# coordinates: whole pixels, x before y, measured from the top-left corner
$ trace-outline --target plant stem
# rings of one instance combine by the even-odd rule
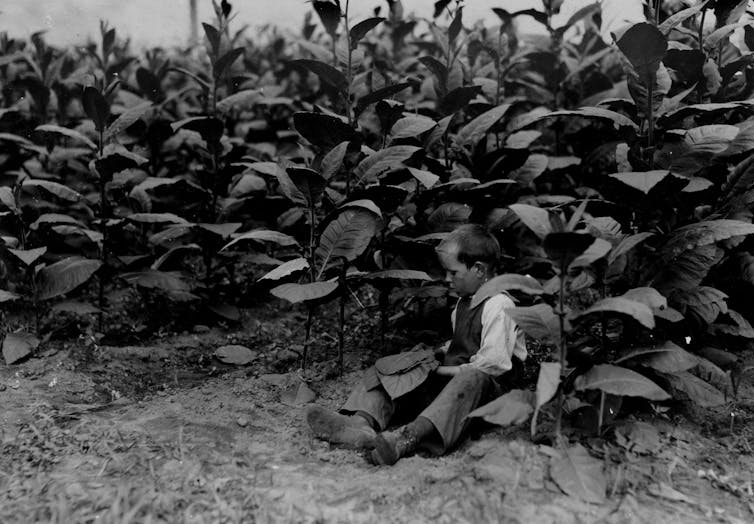
[[[99,173],[100,197],[100,224],[102,236],[102,245],[101,254],[102,268],[98,278],[99,289],[98,290],[98,305],[99,309],[98,316],[98,331],[101,333],[103,329],[103,313],[105,308],[104,291],[106,282],[108,249],[107,218],[109,214],[106,192],[106,182],[104,177],[104,173]],[[100,129],[98,139],[98,158],[102,159],[104,146],[104,131]]]
[[[307,365],[307,360],[309,343],[312,324],[314,312],[314,305],[308,304],[307,318],[305,326],[305,338],[303,351],[302,356],[302,363],[301,368],[305,370]]]
[[[698,30],[697,39],[698,46],[701,53],[704,53],[703,48],[703,31],[706,15],[707,10],[703,8],[702,12]],[[705,88],[704,84],[700,82],[697,86],[698,103],[703,103],[704,94]]]
[[[606,397],[605,391],[601,391],[600,401],[600,405],[598,417],[598,424],[597,431],[598,435],[601,434],[601,429],[603,424],[604,418],[604,412]]]
[[[352,79],[352,53],[353,51],[351,43],[351,39],[349,29],[348,17],[349,7],[349,0],[346,0],[346,6],[344,16],[345,33],[348,50],[348,58],[346,75],[347,81],[345,96],[346,107],[348,123],[349,126],[353,126],[353,119],[351,103],[351,96],[350,91]]]
[[[339,376],[342,377],[344,370],[344,340],[345,318],[345,307],[347,295],[346,272],[348,263],[344,259],[340,277],[340,283],[342,287],[342,290],[339,303],[339,320],[338,343],[338,364]]]
[[[561,263],[560,274],[560,288],[558,302],[558,309],[557,314],[559,322],[560,339],[559,342],[559,356],[561,377],[558,400],[558,405],[556,417],[555,435],[558,442],[561,438],[562,416],[565,398],[564,384],[566,357],[566,344],[565,313],[564,309],[565,303],[565,281],[567,268]]]
[[[650,170],[653,169],[654,155],[653,147],[654,141],[654,109],[653,105],[654,87],[656,79],[656,72],[649,76],[648,91],[647,115],[648,120],[647,143],[647,149],[649,154],[648,161]]]
[[[312,201],[309,206],[309,219],[310,223],[309,238],[309,255],[310,277],[310,282],[314,283],[316,279],[315,264],[315,251],[316,247],[315,243],[316,227],[316,220],[314,204]]]

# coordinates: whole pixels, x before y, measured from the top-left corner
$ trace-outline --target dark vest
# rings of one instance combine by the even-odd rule
[[[449,348],[444,357],[443,365],[448,366],[456,366],[470,362],[470,357],[478,352],[481,343],[483,306],[486,300],[473,309],[469,308],[473,297],[463,297],[459,299],[456,309],[455,327],[452,339]]]

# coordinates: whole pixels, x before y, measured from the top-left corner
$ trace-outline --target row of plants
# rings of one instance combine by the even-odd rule
[[[126,285],[171,304],[238,322],[244,295],[271,295],[306,308],[304,367],[314,318],[326,303],[337,302],[341,370],[347,305],[365,284],[375,289],[384,337],[394,306],[447,295],[435,278],[433,246],[459,223],[482,222],[498,235],[507,255],[504,272],[487,290],[515,293],[521,305],[510,312],[524,331],[554,348],[552,362],[542,362],[536,393],[514,392],[483,413],[490,421],[531,419],[534,435],[540,409],[556,395],[555,429],[560,434],[561,414],[589,410],[599,431],[625,398],[638,397],[654,402],[684,397],[704,406],[725,404],[745,370],[734,350],[746,348],[754,335],[747,296],[754,284],[751,247],[754,114],[754,31],[743,20],[747,2],[649,3],[647,19],[604,37],[607,4],[586,5],[559,28],[551,23],[563,2],[545,1],[543,11],[494,9],[495,27],[464,21],[462,1],[442,0],[430,21],[405,18],[399,1],[389,1],[386,15],[351,23],[348,2],[316,1],[299,38],[271,30],[253,42],[231,28],[230,4],[215,4],[216,21],[204,24],[205,44],[182,53],[154,49],[137,58],[113,29],[102,23],[100,42],[78,49],[53,49],[39,33],[27,41],[0,37],[2,204],[2,301],[6,311],[20,305],[32,312],[34,328],[6,331],[2,349],[9,364],[31,353],[44,335],[40,322],[49,314],[95,315],[99,332],[106,330],[113,295]],[[519,38],[514,21],[525,14],[545,26],[546,37],[535,43]],[[743,29],[743,45],[735,46],[730,37]]]

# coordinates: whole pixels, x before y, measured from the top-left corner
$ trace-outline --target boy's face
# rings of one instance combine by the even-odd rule
[[[486,280],[486,271],[482,263],[476,263],[470,267],[459,261],[456,254],[458,250],[456,245],[451,245],[438,252],[438,257],[441,264],[446,272],[446,281],[450,283],[450,288],[460,296],[464,297],[473,295],[481,286]]]

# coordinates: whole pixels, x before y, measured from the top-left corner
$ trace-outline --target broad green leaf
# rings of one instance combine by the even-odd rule
[[[210,224],[200,223],[193,226],[197,229],[208,232],[223,238],[227,238],[240,229],[244,225],[240,222],[225,222],[221,224]]]
[[[319,279],[330,264],[336,262],[340,257],[350,262],[360,255],[368,246],[377,229],[377,217],[372,213],[359,209],[348,208],[341,212],[336,219],[329,223],[320,238],[319,245],[315,251],[315,255],[319,268],[317,279]]]
[[[535,394],[535,407],[532,419],[530,431],[533,438],[536,433],[536,425],[539,412],[541,408],[554,397],[560,384],[561,365],[559,363],[547,362],[541,362]]]
[[[487,111],[478,116],[461,128],[455,138],[456,144],[461,147],[475,146],[489,131],[495,124],[503,118],[510,108],[511,104],[503,104]]]
[[[508,392],[489,403],[477,408],[467,415],[468,418],[481,418],[489,423],[504,427],[521,424],[527,421],[534,410],[534,393],[530,391],[515,389]]]
[[[245,89],[224,98],[216,103],[216,110],[221,113],[227,113],[235,108],[251,108],[263,98],[262,90],[252,89]]]
[[[680,393],[696,404],[703,407],[714,407],[721,406],[727,403],[725,395],[718,389],[687,371],[665,375],[674,393]]]
[[[644,172],[627,172],[610,174],[609,176],[619,181],[628,186],[647,194],[660,182],[672,174],[667,170],[653,170]]]
[[[650,88],[647,82],[652,82],[651,87],[652,89],[651,98],[653,118],[656,118],[672,86],[672,81],[669,72],[661,62],[655,73],[647,80],[642,79],[632,66],[626,64],[624,69],[627,77],[627,82],[629,93],[634,101],[640,117],[647,119],[649,118]]]
[[[144,271],[124,273],[119,276],[129,284],[150,289],[159,289],[166,292],[184,293],[188,293],[191,288],[189,284],[180,272],[174,271],[148,270]]]
[[[595,241],[594,237],[590,234],[585,232],[577,232],[566,231],[562,232],[553,232],[546,235],[543,243],[543,247],[548,256],[562,272],[573,262],[579,257],[585,255],[590,246],[594,245]],[[585,256],[584,260],[588,260]]]
[[[45,300],[59,296],[68,293],[89,280],[102,265],[101,261],[87,259],[79,257],[69,257],[48,266],[43,267],[36,275],[38,295],[40,300]]]
[[[286,262],[275,268],[260,278],[259,280],[269,280],[276,281],[294,274],[298,272],[309,268],[309,262],[304,258],[300,257]]]
[[[219,30],[212,25],[206,23],[202,23],[203,28],[208,41],[210,44],[212,53],[216,56],[219,54],[221,42],[222,35]]]
[[[417,138],[422,134],[432,129],[437,126],[437,123],[431,118],[419,115],[409,115],[398,120],[393,126],[390,131],[390,134],[393,139],[410,138]]]
[[[437,80],[436,87],[439,96],[442,97],[448,92],[448,75],[449,73],[446,65],[436,58],[429,56],[423,56],[418,59],[425,67],[430,70]]]
[[[349,34],[351,49],[355,49],[360,41],[365,37],[368,32],[385,20],[385,18],[379,17],[372,17],[364,20],[358,23],[350,29]]]
[[[315,205],[321,198],[324,192],[327,182],[319,173],[309,168],[297,167],[288,167],[286,172],[295,186],[305,197],[309,206]]]
[[[640,128],[632,120],[622,114],[613,111],[598,107],[592,107],[589,106],[574,110],[561,110],[539,115],[528,120],[522,125],[517,126],[516,130],[521,129],[536,122],[549,118],[574,117],[579,117],[587,119],[591,119],[608,120],[612,122],[616,130],[626,127],[630,128],[638,132]]]
[[[552,343],[556,343],[559,339],[559,321],[551,306],[547,304],[538,304],[533,306],[509,308],[505,309],[506,314],[510,316],[521,330],[529,336],[533,338],[538,339]]]
[[[324,157],[321,164],[321,173],[325,180],[328,180],[338,173],[343,165],[344,159],[350,142],[344,141],[332,148]]]
[[[237,365],[246,365],[255,359],[258,355],[257,353],[246,347],[241,345],[226,345],[218,348],[214,351],[214,356],[223,363]]]
[[[433,350],[412,350],[380,358],[375,363],[374,368],[379,374],[386,375],[400,374],[413,368],[428,362],[436,361]]]
[[[429,351],[420,353],[425,354],[425,358],[420,359],[417,364],[403,371],[390,374],[386,374],[378,373],[378,378],[383,387],[392,400],[398,398],[413,390],[425,381],[430,372],[438,367],[439,363]]]
[[[271,242],[279,245],[283,247],[298,246],[298,242],[293,237],[276,231],[266,230],[252,230],[238,235],[230,242],[221,248],[221,251],[225,250],[234,245],[243,241],[250,240],[260,242]]]
[[[76,225],[80,227],[84,227],[83,223],[70,216],[56,213],[46,213],[41,216],[29,226],[31,230],[37,230],[42,224],[69,224]]]
[[[423,185],[427,189],[431,188],[439,181],[440,177],[432,172],[426,170],[413,168],[409,167],[408,170],[411,175]]]
[[[543,239],[552,232],[552,228],[547,210],[537,207],[525,204],[512,204],[509,207],[529,229],[533,231],[540,239]]]
[[[0,187],[0,201],[6,208],[15,213],[18,213],[19,211],[15,201],[15,197],[12,188],[5,186]]]
[[[244,48],[240,47],[230,50],[219,58],[213,64],[213,76],[216,83],[236,60],[244,54]]]
[[[577,377],[573,386],[580,391],[592,389],[597,389],[609,394],[645,398],[656,401],[668,400],[670,396],[656,384],[642,375],[626,368],[607,364],[601,364],[591,368],[588,372]]]
[[[157,259],[150,267],[152,270],[162,270],[164,265],[173,257],[178,254],[194,252],[201,252],[201,247],[197,244],[187,244],[176,246],[171,248]]]
[[[696,288],[708,274],[712,268],[722,260],[725,252],[714,244],[710,244],[681,252],[677,257],[661,261],[661,266],[652,275],[651,285],[669,297],[675,290],[686,290]]]
[[[47,247],[42,247],[26,250],[8,249],[8,251],[21,261],[27,266],[31,266],[42,256],[47,252]]]
[[[75,130],[51,124],[45,124],[36,127],[35,131],[62,135],[77,141],[81,142],[92,149],[96,149],[98,146],[87,137]]]
[[[371,200],[367,199],[360,199],[358,200],[353,200],[343,203],[340,207],[340,209],[346,209],[348,208],[365,210],[373,214],[378,218],[382,218],[382,212],[378,206]]]
[[[472,210],[469,206],[455,202],[445,202],[432,212],[427,219],[427,224],[432,233],[448,232],[452,231],[461,225],[467,223],[471,214]]]
[[[726,300],[729,296],[714,287],[704,286],[698,286],[693,288],[675,291],[671,296],[672,303],[683,313],[692,312],[696,314],[701,320],[707,324],[713,323],[720,313],[724,313],[728,312]]]
[[[140,223],[149,224],[174,224],[189,225],[188,221],[172,213],[135,213],[126,217],[127,220]]]
[[[572,497],[595,504],[603,504],[606,500],[607,481],[603,469],[603,461],[590,456],[587,450],[580,443],[565,449],[561,458],[552,460],[550,467],[550,473],[554,481],[563,492]]]
[[[318,15],[325,29],[330,36],[334,38],[336,34],[340,22],[341,12],[339,5],[328,1],[316,0],[312,2],[312,4],[315,11]]]
[[[740,132],[740,128],[732,125],[717,124],[694,127],[688,130],[684,137],[684,142],[689,148],[690,152],[710,157],[725,151]]]
[[[187,118],[170,124],[173,130],[186,129],[199,133],[203,139],[209,143],[219,143],[224,131],[224,124],[219,118],[200,116]]]
[[[21,298],[20,295],[4,290],[0,290],[0,304],[7,302],[13,301],[18,299]]]
[[[113,123],[108,126],[104,134],[104,140],[108,141],[123,132],[129,127],[142,118],[153,106],[152,102],[145,102],[129,108],[119,115]]]
[[[359,137],[354,129],[342,120],[336,117],[320,113],[306,112],[297,112],[293,114],[294,129],[313,145],[328,150],[345,141],[350,141],[359,139]]]
[[[72,189],[59,183],[47,180],[29,179],[28,178],[23,181],[22,186],[25,190],[31,190],[40,189],[63,200],[70,202],[78,202],[83,200],[83,196],[79,193]]]
[[[668,303],[666,298],[655,289],[651,287],[637,287],[630,290],[621,295],[624,298],[645,304],[653,310],[661,310],[667,307]]]
[[[686,20],[695,16],[704,9],[705,9],[710,0],[706,0],[694,6],[678,11],[664,20],[657,28],[666,36],[669,35],[672,29],[680,25]]]
[[[672,232],[668,240],[662,248],[661,253],[663,260],[671,260],[687,250],[693,250],[703,246],[715,243],[733,237],[754,234],[754,224],[737,220],[723,219],[715,219],[707,220],[681,227]]]
[[[666,341],[656,346],[635,350],[615,361],[616,364],[623,363],[631,365],[637,364],[654,369],[663,373],[677,373],[690,370],[698,364],[698,358],[677,345],[670,341]]]
[[[298,65],[305,68],[314,73],[319,77],[321,81],[330,85],[342,92],[348,91],[348,82],[344,74],[340,71],[327,63],[316,60],[299,59],[291,61],[291,65]]]
[[[517,168],[509,174],[509,178],[525,186],[529,186],[537,178],[545,172],[549,166],[549,159],[547,155],[535,153],[530,155],[526,160],[523,165]]]
[[[96,314],[100,312],[100,309],[93,305],[88,303],[76,301],[64,301],[55,304],[50,308],[52,312],[73,314],[82,316]]]
[[[254,194],[266,193],[267,189],[267,184],[264,178],[258,175],[251,173],[241,174],[241,176],[233,186],[229,194],[232,198],[242,198]]]
[[[338,287],[338,282],[335,280],[321,281],[304,284],[299,284],[293,283],[283,284],[274,288],[270,292],[275,296],[295,304],[302,302],[323,299],[334,293]]]
[[[2,349],[4,358],[7,365],[11,365],[19,361],[29,355],[39,346],[40,342],[37,338],[30,334],[21,332],[15,333],[7,333],[3,341]]]
[[[659,66],[667,51],[668,45],[667,37],[654,25],[649,23],[637,23],[628,29],[617,42],[617,46],[630,62],[645,86],[653,82]]]
[[[471,309],[475,308],[488,298],[502,292],[513,291],[520,291],[530,295],[540,295],[544,294],[544,290],[541,284],[535,279],[527,275],[514,274],[510,273],[508,274],[498,275],[482,285],[475,293],[470,304]]]
[[[388,269],[369,273],[361,277],[367,280],[411,280],[432,281],[433,279],[426,272],[422,271],[403,269]]]
[[[589,315],[599,313],[617,314],[622,315],[629,316],[648,329],[653,329],[655,325],[654,317],[651,309],[645,304],[621,297],[608,297],[599,301],[575,317],[578,321]]]
[[[584,252],[576,257],[569,265],[569,269],[575,269],[589,266],[596,261],[605,257],[612,248],[612,244],[604,239],[598,238],[593,240],[593,242]]]
[[[643,233],[639,233],[625,237],[619,243],[608,255],[608,264],[612,264],[617,259],[621,256],[626,254],[639,244],[654,234],[645,232]]]
[[[84,90],[82,98],[83,107],[86,114],[90,119],[94,121],[95,129],[100,132],[105,132],[110,115],[110,107],[106,99],[98,90],[88,85]]]
[[[353,174],[356,185],[372,181],[385,172],[406,167],[402,164],[422,149],[418,147],[401,145],[389,147],[375,152],[363,159],[354,169]]]
[[[402,91],[412,86],[411,82],[405,82],[382,87],[384,88],[377,89],[359,98],[356,104],[355,111],[357,115],[363,112],[364,109],[371,104],[382,100],[391,98]]]

